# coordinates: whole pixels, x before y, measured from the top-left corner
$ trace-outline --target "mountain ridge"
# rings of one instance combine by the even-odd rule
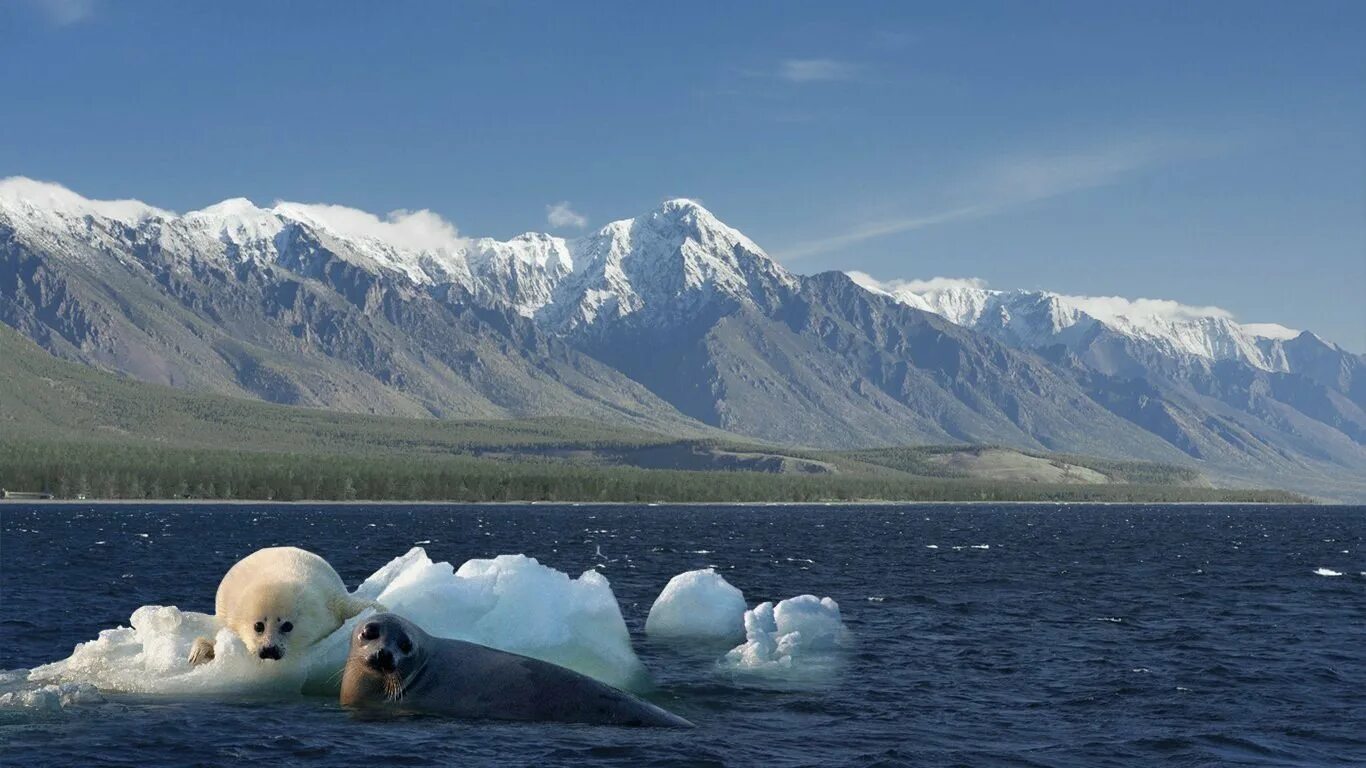
[[[786,444],[852,448],[952,441],[1195,464],[1215,476],[1254,481],[1272,477],[1295,489],[1353,486],[1366,468],[1363,358],[1308,334],[1270,326],[1241,326],[1225,315],[1125,323],[1103,305],[1045,292],[993,292],[972,284],[934,293],[837,273],[795,275],[693,200],[676,199],[573,240],[530,232],[507,241],[468,238],[428,210],[377,216],[337,206],[279,203],[267,210],[239,197],[182,216],[134,201],[92,202],[53,184],[11,179],[0,183],[0,319],[59,355],[158,382],[280,402],[401,415],[504,418],[569,413],[677,432],[719,430]]]

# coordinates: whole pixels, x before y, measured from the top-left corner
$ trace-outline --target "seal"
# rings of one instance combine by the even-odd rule
[[[347,708],[442,714],[463,718],[643,726],[691,727],[692,723],[653,704],[580,673],[547,662],[463,641],[433,637],[406,619],[391,613],[379,613],[363,621],[352,636],[350,651],[343,671],[340,703]]]
[[[234,631],[252,655],[264,660],[281,660],[290,649],[307,648],[337,630],[348,619],[377,603],[349,595],[341,578],[327,561],[313,553],[295,547],[277,547],[258,550],[239,561],[225,575],[217,590],[215,604],[215,622]],[[195,640],[188,660],[193,666],[214,659],[213,639],[201,637]]]

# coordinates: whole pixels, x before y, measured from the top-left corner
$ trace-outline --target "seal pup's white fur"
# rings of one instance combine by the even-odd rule
[[[309,647],[338,629],[345,621],[369,607],[381,607],[376,603],[349,595],[340,577],[327,561],[315,554],[295,547],[276,547],[258,550],[239,561],[225,575],[217,591],[215,605],[215,618],[218,625],[232,630],[242,641],[251,655],[264,659],[280,659]],[[213,639],[202,637],[195,640],[188,661],[195,666],[214,658]]]

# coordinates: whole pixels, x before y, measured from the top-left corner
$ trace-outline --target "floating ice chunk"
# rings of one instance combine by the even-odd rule
[[[64,683],[62,684],[50,684],[16,690],[0,694],[0,709],[17,709],[56,712],[75,707],[94,706],[104,703],[105,699],[94,686],[87,683]]]
[[[736,671],[782,677],[824,672],[838,660],[838,652],[848,633],[842,622],[838,603],[829,597],[819,598],[808,594],[784,600],[776,604],[765,602],[744,614],[746,641],[728,652],[720,663]]]
[[[186,696],[209,696],[227,693],[257,696],[298,694],[309,672],[308,653],[268,663],[251,656],[234,632],[217,627],[212,616],[161,606],[145,606],[136,610],[130,619],[131,626],[101,631],[97,639],[77,645],[68,659],[32,669],[29,681],[41,683],[86,683],[105,691]],[[193,668],[188,663],[189,650],[196,637],[214,637],[215,657],[214,662]]]
[[[1320,567],[1313,572],[1317,575],[1328,577],[1337,577],[1344,575],[1340,572],[1323,567]]]
[[[378,570],[355,591],[358,596],[376,600],[390,610],[411,620],[432,635],[469,641],[549,661],[575,670],[620,687],[638,689],[648,685],[648,674],[635,654],[617,600],[606,577],[590,569],[576,579],[521,554],[470,560],[456,570],[449,563],[432,561],[422,549],[416,547]],[[341,667],[349,648],[349,630],[368,613],[354,619],[320,646],[320,663],[311,680],[315,684]]]
[[[674,575],[651,606],[645,625],[646,633],[652,636],[737,641],[745,636],[744,617],[747,606],[741,591],[729,583],[711,567]]]

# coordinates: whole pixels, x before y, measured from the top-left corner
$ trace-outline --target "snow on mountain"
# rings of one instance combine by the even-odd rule
[[[486,302],[506,304],[524,317],[531,317],[554,300],[555,291],[560,282],[574,270],[575,261],[568,242],[562,238],[540,233],[526,233],[506,241],[484,238],[474,241],[466,253],[475,295]]]
[[[114,250],[109,244],[131,241],[155,242],[168,251],[233,260],[279,261],[290,229],[302,227],[343,258],[371,269],[400,274],[418,286],[457,284],[483,302],[505,306],[556,331],[566,332],[610,322],[658,323],[678,320],[714,300],[763,302],[777,289],[794,287],[798,279],[766,255],[758,245],[692,200],[674,199],[639,217],[615,221],[577,240],[530,232],[506,241],[466,238],[448,221],[428,210],[392,212],[383,217],[346,206],[279,202],[266,209],[240,197],[181,215],[134,200],[89,200],[57,184],[13,176],[0,181],[0,211],[16,228],[60,253],[82,254],[89,259]],[[1281,347],[1300,332],[1270,323],[1240,324],[1218,307],[1193,307],[1163,300],[1076,296],[1039,291],[989,289],[981,280],[939,278],[923,281],[881,281],[857,271],[848,275],[865,288],[1024,348],[1062,344],[1077,350],[1100,327],[1145,343],[1164,354],[1214,360],[1239,359],[1265,371],[1286,371],[1287,358]]]
[[[181,215],[135,201],[91,201],[57,185],[15,178],[0,180],[0,273],[12,290],[0,292],[0,319],[59,355],[155,382],[289,403],[368,412],[489,418],[569,412],[671,425],[699,422],[754,437],[797,444],[851,447],[928,442],[985,442],[1135,458],[1200,461],[1241,482],[1252,476],[1288,478],[1318,492],[1322,477],[1357,478],[1366,459],[1366,358],[1283,326],[1239,323],[1225,310],[1166,301],[992,290],[979,280],[879,281],[861,273],[795,276],[695,201],[679,199],[573,239],[530,233],[504,240],[468,238],[431,211],[398,211],[382,216],[341,206],[279,202],[265,208],[241,197]]]
[[[154,242],[166,249],[184,251],[200,258],[216,255],[229,260],[251,259],[270,263],[281,258],[279,236],[292,227],[305,227],[345,258],[368,268],[400,273],[416,284],[458,283],[475,290],[466,256],[471,242],[460,236],[454,226],[430,211],[395,211],[383,217],[345,206],[280,202],[266,209],[244,198],[234,198],[181,215],[132,200],[110,201],[90,200],[55,184],[13,177],[0,180],[0,213],[7,214],[19,231],[55,246],[55,253],[81,253],[104,237],[130,242]]]
[[[1268,371],[1288,370],[1278,342],[1296,338],[1300,332],[1275,324],[1238,324],[1227,311],[1216,307],[1195,307],[1168,300],[1073,296],[1041,291],[988,289],[982,280],[941,278],[925,281],[880,281],[864,273],[850,272],[851,278],[868,290],[888,295],[903,303],[939,315],[959,325],[985,332],[1018,346],[1036,348],[1062,344],[1078,352],[1098,326],[1146,344],[1166,355],[1194,357],[1212,361],[1238,360]]]
[[[740,301],[759,300],[773,285],[795,285],[795,278],[765,254],[752,240],[721,222],[697,202],[677,198],[642,216],[610,223],[597,232],[568,244],[578,268],[566,278],[541,316],[550,325],[565,331],[626,318],[647,323],[686,314],[718,296]]]
[[[158,243],[164,250],[233,260],[280,261],[285,243],[280,237],[293,227],[305,228],[342,258],[369,268],[401,274],[416,285],[458,284],[483,301],[504,305],[562,331],[624,317],[646,321],[654,312],[683,313],[718,295],[744,300],[775,284],[793,285],[795,279],[746,236],[726,225],[693,200],[673,199],[643,216],[612,222],[594,233],[572,240],[532,232],[504,241],[487,238],[472,240],[461,236],[454,225],[430,211],[395,211],[383,217],[345,206],[280,202],[266,209],[239,197],[181,215],[135,201],[91,201],[58,185],[17,177],[0,180],[0,213],[7,214],[28,235],[48,242],[56,253],[100,253],[99,238]]]

